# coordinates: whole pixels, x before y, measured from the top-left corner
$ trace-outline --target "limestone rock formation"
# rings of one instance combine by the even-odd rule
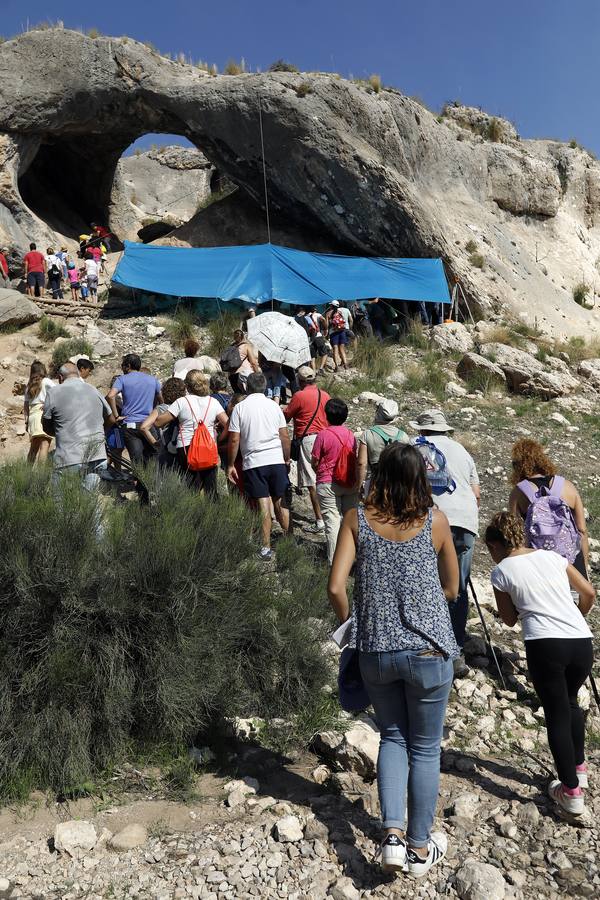
[[[188,222],[200,208],[209,203],[213,192],[212,185],[219,189],[218,175],[213,181],[216,171],[204,154],[194,148],[172,146],[152,149],[142,153],[126,156],[119,161],[115,175],[116,188],[111,197],[110,217],[112,226],[121,238],[134,241],[159,238]]]
[[[19,327],[33,323],[39,320],[42,316],[42,312],[35,302],[29,298],[12,289],[0,288],[0,327],[6,328],[15,327]]]
[[[471,305],[486,313],[509,310],[549,331],[584,334],[600,327],[600,315],[574,303],[572,292],[577,281],[594,285],[600,252],[600,165],[585,151],[553,141],[521,141],[511,124],[475,110],[452,106],[439,117],[393,89],[374,92],[368,84],[351,82],[334,75],[285,72],[212,76],[201,69],[165,58],[131,39],[86,36],[63,28],[28,32],[0,46],[0,239],[22,252],[30,238],[75,237],[92,219],[109,220],[125,189],[123,178],[114,178],[122,152],[140,135],[150,132],[177,133],[189,138],[218,170],[239,187],[233,208],[241,197],[255,212],[256,232],[240,235],[249,242],[264,241],[264,188],[258,109],[262,108],[269,203],[273,233],[290,235],[289,243],[312,243],[315,248],[395,256],[442,256],[450,278],[459,277]]]

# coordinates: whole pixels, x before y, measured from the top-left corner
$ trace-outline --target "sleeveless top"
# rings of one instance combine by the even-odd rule
[[[364,652],[381,652],[429,649],[441,651],[446,657],[454,658],[460,653],[452,628],[448,605],[439,578],[436,552],[432,542],[432,510],[430,510],[422,530],[414,537],[406,541],[389,540],[378,534],[367,522],[364,509],[358,508],[358,536],[350,646]]]

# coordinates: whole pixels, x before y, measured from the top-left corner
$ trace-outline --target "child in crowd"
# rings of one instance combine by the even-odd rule
[[[89,294],[87,274],[85,266],[82,266],[79,270],[79,281],[82,301],[89,299]]]
[[[316,473],[316,488],[325,528],[328,563],[331,567],[333,559],[342,517],[348,510],[358,506],[358,472],[355,466],[355,483],[351,485],[342,485],[336,482],[335,472],[339,458],[342,453],[352,455],[356,460],[356,440],[353,432],[344,425],[348,415],[348,405],[341,399],[331,398],[324,406],[328,427],[318,433],[312,449],[311,464]]]
[[[67,265],[67,276],[71,291],[71,298],[73,302],[77,302],[79,299],[80,282],[79,281],[79,273],[74,262],[69,261]]]
[[[589,786],[584,754],[585,720],[577,699],[578,691],[590,674],[593,662],[592,634],[584,619],[594,603],[595,591],[591,584],[564,558],[554,551],[530,549],[524,546],[524,527],[521,517],[502,511],[494,516],[485,533],[486,544],[496,566],[491,575],[498,611],[503,622],[510,627],[521,621],[530,678],[543,706],[549,744],[559,778],[550,782],[547,792],[557,805],[572,815],[581,815],[585,810],[583,788]],[[573,602],[571,587],[578,596],[578,604]]]

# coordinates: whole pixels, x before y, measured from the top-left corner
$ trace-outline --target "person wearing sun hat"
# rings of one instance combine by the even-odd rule
[[[453,493],[442,494],[435,497],[435,503],[445,514],[449,521],[458,558],[460,578],[459,591],[456,601],[450,603],[450,613],[455,636],[461,651],[464,645],[468,610],[468,586],[475,542],[479,529],[479,513],[480,491],[479,478],[474,460],[461,444],[449,436],[454,429],[447,421],[442,410],[433,408],[424,411],[408,424],[436,446],[445,455],[448,469],[457,486]],[[455,670],[465,672],[464,657],[456,661]]]
[[[362,495],[366,496],[369,490],[370,480],[374,474],[381,454],[387,445],[394,442],[409,443],[408,437],[403,429],[394,424],[399,414],[398,403],[392,399],[383,398],[376,408],[373,425],[365,429],[358,439],[358,456],[359,484],[362,488]]]

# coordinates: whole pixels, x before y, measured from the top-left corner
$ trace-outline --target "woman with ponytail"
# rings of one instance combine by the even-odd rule
[[[30,464],[46,462],[52,438],[43,431],[42,424],[42,415],[47,392],[55,384],[47,375],[46,366],[40,361],[35,360],[31,365],[29,378],[24,397],[24,412],[25,422],[30,441],[30,448],[27,459]]]

